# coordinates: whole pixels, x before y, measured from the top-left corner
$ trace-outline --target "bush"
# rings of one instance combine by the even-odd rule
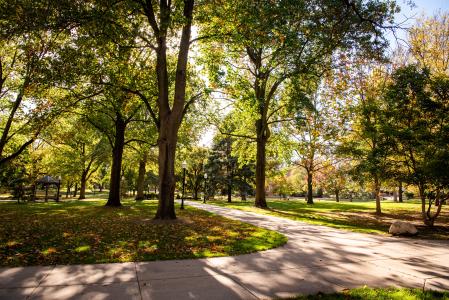
[[[156,193],[148,193],[144,194],[144,199],[148,200],[157,199],[158,199],[158,194]]]
[[[405,192],[404,194],[408,200],[410,200],[414,198],[414,193],[412,192]]]

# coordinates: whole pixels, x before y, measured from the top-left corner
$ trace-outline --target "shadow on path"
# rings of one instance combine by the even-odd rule
[[[189,205],[231,218],[281,232],[290,240],[282,247],[252,254],[204,259],[107,264],[44,267],[6,268],[0,269],[0,299],[215,299],[260,299],[286,297],[302,294],[328,293],[361,286],[380,287],[395,286],[445,290],[449,288],[449,241],[422,241],[357,233],[270,216],[187,201]]]

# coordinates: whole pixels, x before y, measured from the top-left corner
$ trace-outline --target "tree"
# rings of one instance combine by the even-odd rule
[[[207,157],[208,152],[207,148],[199,147],[186,147],[180,151],[181,156],[180,157],[187,162],[186,179],[186,188],[191,191],[193,195],[193,199],[198,200],[198,195],[201,188],[204,176],[205,164]]]
[[[70,67],[74,61],[74,57],[64,55],[63,51],[67,46],[73,35],[73,29],[76,17],[80,17],[70,1],[48,1],[44,2],[20,0],[15,2],[3,1],[0,5],[0,17],[2,25],[0,29],[0,157],[0,166],[16,158],[39,137],[40,133],[56,119],[74,108],[77,102],[92,96],[89,92],[82,94],[74,83],[75,76],[71,76]]]
[[[254,195],[254,189],[255,179],[254,181],[255,173],[255,165],[254,161],[250,161],[243,164],[239,166],[239,167],[234,173],[234,186],[238,189],[242,201],[246,201],[247,195]]]
[[[86,184],[92,176],[107,160],[105,153],[109,150],[106,138],[102,137],[100,133],[87,122],[81,118],[72,115],[61,118],[54,124],[43,132],[41,138],[43,139],[53,147],[52,152],[49,158],[53,163],[54,174],[58,174],[62,176],[68,184],[71,178],[75,181],[80,183],[80,190],[79,199],[85,199]],[[72,177],[76,174],[75,178]]]
[[[422,68],[426,68],[430,70],[432,74],[440,75],[445,74],[449,74],[449,61],[448,57],[449,39],[449,12],[441,12],[432,17],[426,18],[422,17],[418,19],[416,24],[409,31],[408,41],[410,45],[409,52],[413,60]]]
[[[125,146],[140,140],[126,134],[127,132],[131,131],[130,126],[138,127],[136,116],[141,107],[140,102],[134,95],[122,92],[117,92],[113,90],[106,90],[102,95],[96,98],[94,103],[90,102],[86,102],[83,114],[87,121],[104,134],[110,144],[112,151],[112,159],[111,174],[109,188],[109,194],[107,206],[121,206],[120,197],[120,189],[122,174],[122,161]],[[101,110],[96,110],[91,107],[100,104],[102,108]]]
[[[369,70],[362,71],[354,78],[353,87],[353,96],[355,100],[351,130],[348,135],[343,138],[338,150],[342,154],[346,154],[356,162],[353,171],[359,182],[371,181],[376,203],[376,214],[381,214],[380,192],[382,180],[387,178],[387,173],[391,168],[391,163],[388,158],[390,153],[389,148],[390,142],[388,137],[384,132],[382,128],[385,121],[383,114],[384,109],[383,94],[387,82],[388,74],[380,68],[368,69]]]
[[[386,110],[386,133],[395,140],[393,146],[396,154],[400,156],[400,163],[405,171],[403,177],[407,183],[417,185],[421,200],[421,211],[423,222],[429,226],[433,226],[436,219],[440,213],[442,204],[449,196],[449,183],[447,174],[449,151],[448,143],[449,123],[449,108],[448,104],[449,94],[449,77],[445,75],[432,76],[427,69],[422,69],[414,65],[410,65],[395,70],[392,80],[385,94]],[[435,212],[432,213],[432,206],[435,206]]]
[[[328,164],[327,158],[330,157],[333,150],[339,127],[344,122],[339,113],[332,105],[333,100],[323,84],[313,87],[307,91],[305,87],[298,86],[294,83],[291,87],[290,97],[295,109],[293,110],[298,112],[291,124],[290,128],[295,156],[295,164],[301,167],[306,171],[307,177],[307,204],[313,204],[313,187],[314,175],[326,168]],[[306,108],[303,109],[299,108],[300,105]]]
[[[51,79],[52,75],[48,69],[52,66],[51,56],[56,56],[61,45],[60,35],[50,32],[31,32],[26,34],[15,35],[4,39],[0,36],[0,157],[0,166],[16,158],[32,143],[36,140],[42,130],[71,104],[64,100],[67,93],[57,88]]]
[[[212,46],[213,51],[209,51],[211,59],[211,70],[220,71],[218,75],[212,76],[229,95],[243,102],[253,121],[251,139],[255,141],[257,149],[256,162],[256,193],[255,206],[266,209],[265,188],[266,146],[271,134],[270,126],[282,122],[277,113],[284,108],[278,94],[285,81],[299,74],[319,75],[332,62],[332,56],[336,49],[349,50],[363,49],[367,53],[372,53],[382,49],[386,43],[382,38],[381,28],[391,20],[395,7],[394,3],[373,1],[361,2],[341,1],[321,1],[317,2],[303,1],[287,1],[277,2],[274,6],[272,1],[241,1],[237,3],[228,3],[210,12],[210,25],[203,30],[208,34],[219,36],[220,41],[224,39],[228,43],[221,45],[222,51],[215,51],[220,48],[219,42]],[[216,66],[223,61],[224,67]],[[242,138],[241,134],[234,134]]]
[[[236,139],[225,134],[217,134],[214,138],[214,143],[205,168],[209,175],[208,182],[209,190],[212,191],[220,190],[222,195],[226,195],[228,204],[232,202],[232,196],[234,191],[238,190],[243,201],[248,194],[252,194],[254,181],[254,161],[248,160],[248,157],[239,157],[234,147],[234,143]],[[232,119],[228,119],[230,122]]]
[[[280,170],[277,175],[273,176],[269,178],[268,183],[270,187],[272,192],[279,195],[280,198],[285,198],[289,195],[291,195],[294,191],[294,187],[291,182],[292,181],[289,181],[285,173],[286,170]]]
[[[153,119],[158,129],[159,167],[159,202],[155,219],[175,219],[174,201],[175,183],[175,157],[178,135],[178,131],[184,116],[190,104],[197,98],[192,96],[186,103],[186,91],[188,56],[191,43],[191,29],[193,20],[194,0],[186,0],[181,3],[162,0],[158,1],[158,6],[152,1],[148,0],[136,1],[139,5],[140,11],[146,18],[153,35],[154,42],[148,44],[156,51],[156,66],[155,71],[157,78],[157,115],[152,113]],[[169,76],[169,66],[167,50],[167,43],[171,42],[170,38],[179,35],[180,39],[177,47],[176,68],[174,77]],[[149,103],[148,99],[144,99],[145,103]],[[181,33],[176,32],[180,28]],[[172,82],[174,82],[172,90]]]
[[[33,26],[53,26],[70,24],[76,32],[75,37],[80,41],[91,43],[95,41],[98,50],[112,46],[129,51],[135,50],[134,54],[144,60],[133,66],[135,75],[138,71],[142,78],[138,80],[130,80],[114,86],[124,94],[132,94],[140,98],[147,108],[158,131],[159,161],[159,204],[156,219],[172,219],[176,217],[174,206],[175,179],[174,172],[176,147],[178,140],[178,132],[182,121],[189,107],[201,94],[193,95],[193,91],[186,88],[188,76],[188,60],[191,43],[191,29],[193,21],[194,0],[174,2],[165,0],[156,1],[142,0],[112,2],[103,0],[96,0],[91,2],[74,3],[70,1],[51,1],[47,3],[50,19],[31,19]],[[120,133],[126,124],[117,116],[116,130]],[[154,90],[148,87],[153,84],[153,76],[156,80],[156,101]],[[40,14],[44,9],[37,3],[32,5]],[[114,150],[114,156],[120,157],[120,150]],[[112,147],[119,149],[122,141],[117,139],[118,145]],[[28,30],[29,26],[26,22],[19,22]],[[113,163],[112,174],[117,173]],[[113,189],[119,182],[114,179]],[[80,49],[72,49],[79,54]],[[151,84],[146,84],[144,80],[149,80]]]
[[[207,171],[211,176],[209,180],[210,184],[215,184],[224,192],[221,194],[226,194],[228,203],[232,203],[232,195],[237,167],[237,158],[232,155],[232,138],[228,136],[216,136],[214,144],[206,166]]]
[[[138,175],[137,184],[137,193],[135,199],[136,200],[143,200],[144,198],[144,189],[146,170],[146,166],[148,158],[148,153],[149,152],[145,151],[141,154],[139,161]]]
[[[348,162],[342,161],[334,161],[329,164],[323,173],[325,174],[324,183],[323,181],[326,191],[333,193],[335,196],[336,203],[340,201],[340,197],[343,192],[347,191],[350,184],[350,177],[349,175],[351,167]]]

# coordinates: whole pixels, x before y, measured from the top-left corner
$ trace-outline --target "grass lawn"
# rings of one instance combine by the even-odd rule
[[[283,200],[267,198],[269,209],[265,210],[254,207],[252,198],[245,201],[236,200],[232,203],[228,203],[224,200],[211,200],[207,203],[218,205],[282,217],[311,223],[360,232],[370,233],[387,234],[389,227],[394,220],[402,220],[414,223],[417,227],[419,231],[418,238],[437,239],[449,239],[449,210],[447,206],[443,206],[442,211],[436,222],[436,226],[432,229],[424,226],[421,220],[420,209],[420,204],[417,202],[410,202],[398,203],[385,201],[381,202],[383,214],[380,217],[375,215],[375,201],[363,202],[342,202],[336,203],[335,201],[315,199],[315,204],[311,205],[307,205],[305,201],[301,199],[289,200]]]
[[[177,209],[178,220],[172,221],[156,221],[152,219],[157,208],[157,201],[145,201],[137,203],[131,200],[123,202],[124,208],[104,208],[105,200],[91,200],[20,204],[12,203],[0,203],[0,266],[18,266],[118,262],[192,258],[235,255],[268,249],[282,245],[287,241],[286,237],[278,233],[222,217],[200,210],[188,207],[183,211]]]
[[[427,300],[434,299],[449,300],[449,292],[424,291],[421,289],[392,288],[383,289],[359,288],[332,294],[325,294],[306,296],[300,296],[293,299],[300,300],[310,300],[314,299],[333,300],[354,300],[358,299],[371,300]]]

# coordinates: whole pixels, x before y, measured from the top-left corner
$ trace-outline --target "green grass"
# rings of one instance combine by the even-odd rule
[[[427,300],[434,299],[449,300],[449,292],[425,291],[421,289],[393,288],[378,288],[374,289],[365,287],[356,289],[348,290],[339,293],[331,294],[324,294],[305,296],[299,296],[292,299],[303,300],[321,299],[326,300],[375,300]]]
[[[381,205],[383,214],[380,216],[375,215],[375,201],[363,202],[339,202],[324,200],[315,200],[315,204],[308,206],[304,200],[282,200],[269,198],[267,201],[269,209],[261,209],[254,207],[252,198],[245,201],[237,200],[231,203],[221,200],[208,201],[208,203],[248,211],[282,217],[314,224],[327,226],[359,232],[382,234],[387,234],[389,227],[394,220],[403,220],[412,222],[418,227],[419,233],[418,237],[432,239],[449,239],[449,214],[447,208],[443,207],[442,212],[438,219],[435,227],[431,229],[422,224],[420,213],[420,204],[417,202],[409,202],[399,203],[383,201]]]
[[[0,235],[0,266],[11,266],[97,263],[178,259],[234,255],[269,249],[284,244],[287,239],[281,234],[222,217],[200,210],[188,207],[183,211],[177,210],[178,219],[174,221],[157,221],[153,220],[157,206],[157,201],[125,201],[122,208],[104,208],[104,200],[83,200],[79,201],[19,204],[13,203],[0,203],[0,216],[1,220]]]

